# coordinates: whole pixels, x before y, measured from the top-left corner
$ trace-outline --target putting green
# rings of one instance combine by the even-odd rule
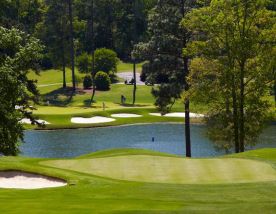
[[[253,160],[233,158],[211,159],[189,159],[173,157],[167,157],[144,155],[131,155],[127,156],[123,156],[87,159],[63,160],[42,161],[41,164],[49,166],[81,172],[109,178],[123,180],[143,182],[162,183],[185,184],[218,184],[241,183],[263,182],[276,180],[276,171],[272,166],[267,163]]]

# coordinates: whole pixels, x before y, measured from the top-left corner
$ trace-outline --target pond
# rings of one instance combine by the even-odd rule
[[[55,158],[65,158],[74,157],[93,152],[116,148],[138,148],[147,149],[174,154],[181,155],[185,155],[184,128],[184,124],[150,124],[146,125],[137,125],[113,127],[84,129],[47,131],[25,131],[25,143],[21,145],[22,156],[32,157]],[[206,127],[203,125],[191,125],[192,153],[193,157],[203,157],[216,156],[225,154],[225,151],[217,151],[214,147],[211,141],[206,138],[205,133]],[[276,126],[274,125],[267,128],[262,135],[259,140],[262,143],[249,149],[269,147],[276,147]],[[154,136],[154,142],[151,140]]]

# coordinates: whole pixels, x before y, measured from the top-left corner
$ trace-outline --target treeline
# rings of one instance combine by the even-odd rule
[[[20,90],[8,89],[2,92],[4,108],[8,112],[13,104],[24,107],[21,114],[27,117],[29,93],[36,95],[35,85],[29,82],[26,76],[29,69],[34,69],[42,48],[38,39],[28,37],[24,31],[41,40],[45,45],[42,65],[59,67],[72,66],[73,93],[75,89],[74,72],[76,62],[81,72],[90,73],[91,78],[87,80],[93,83],[92,104],[97,80],[96,74],[100,71],[99,79],[106,79],[103,89],[107,89],[109,81],[106,72],[115,71],[117,56],[110,49],[115,50],[121,59],[132,60],[134,67],[134,78],[136,60],[146,60],[142,73],[145,81],[153,85],[152,92],[155,98],[155,104],[163,115],[169,112],[176,100],[182,99],[185,113],[186,156],[191,157],[190,114],[190,100],[209,106],[205,118],[208,129],[208,135],[216,144],[218,148],[228,151],[242,152],[249,146],[255,143],[266,122],[275,115],[269,95],[272,87],[276,88],[276,47],[276,22],[275,1],[261,0],[230,0],[226,1],[192,0],[70,0],[63,1],[59,0],[0,0],[1,21],[0,43],[0,87],[5,88],[6,79],[10,78],[10,85],[17,89],[17,82],[27,89],[20,103],[18,98]],[[11,116],[4,114],[0,115],[4,122],[0,126],[8,130],[1,136],[15,136],[7,132],[13,132],[21,134],[9,140],[12,147],[22,135],[22,127],[16,119],[18,111],[14,110],[12,114],[15,119],[12,127],[5,128]],[[106,69],[101,66],[106,64],[98,59],[103,59],[102,55],[109,56],[104,58],[109,62],[114,61],[113,65]],[[136,88],[134,80],[133,101],[134,105]],[[8,141],[0,136],[3,145]],[[18,130],[13,130],[14,125],[18,125]],[[15,153],[13,147],[11,155]]]
[[[1,26],[8,28],[15,27],[41,40],[45,46],[44,56],[42,65],[46,68],[61,66],[62,63],[70,64],[70,16],[69,9],[70,4],[72,9],[73,37],[75,54],[79,55],[83,52],[91,53],[93,49],[102,48],[106,48],[114,50],[122,60],[130,60],[134,43],[147,39],[147,18],[149,11],[156,5],[156,0],[136,0],[132,1],[126,0],[0,0],[0,9],[1,17],[0,22]]]

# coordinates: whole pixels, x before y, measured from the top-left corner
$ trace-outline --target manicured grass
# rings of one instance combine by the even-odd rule
[[[141,123],[150,123],[171,122],[175,122],[179,123],[179,122],[183,123],[185,118],[174,118],[162,117],[152,116],[148,114],[151,112],[156,112],[156,109],[152,108],[127,108],[129,107],[115,109],[111,110],[102,111],[102,110],[95,111],[88,109],[83,109],[88,112],[79,112],[81,108],[56,108],[58,107],[53,108],[49,108],[45,107],[45,111],[43,111],[43,114],[36,115],[36,116],[51,123],[44,128],[48,129],[69,128],[78,128],[95,127],[110,126],[130,124]],[[71,124],[71,117],[83,117],[88,118],[94,116],[98,116],[111,117],[112,114],[116,114],[119,113],[133,113],[142,115],[142,117],[132,118],[116,118],[116,121],[110,123],[96,124]],[[202,123],[202,118],[193,118],[190,120],[194,123]],[[68,113],[69,110],[72,113]],[[37,126],[33,126],[34,129]]]
[[[0,170],[16,169],[45,174],[62,178],[67,180],[69,185],[65,187],[39,190],[14,190],[0,189],[0,212],[3,213],[251,213],[274,213],[276,209],[276,181],[267,182],[245,183],[241,184],[237,183],[221,184],[182,184],[150,183],[123,181],[95,176],[90,173],[78,172],[85,167],[79,164],[75,170],[60,169],[53,167],[41,165],[48,159],[15,158],[11,157],[0,157]],[[155,158],[161,159],[163,164],[171,165],[173,169],[175,162],[167,159],[168,155],[142,150],[131,150],[117,150],[100,152],[80,158],[68,160],[85,160],[95,161],[99,164],[103,164],[96,161],[99,159],[114,157],[119,158],[134,158],[142,155],[148,157],[146,162],[142,159],[144,166],[138,170],[144,175],[151,173],[149,169],[155,169],[152,160]],[[240,162],[234,165],[239,170],[241,166],[250,167],[254,172],[254,166],[260,164],[266,167],[270,164],[276,170],[276,149],[261,150],[253,151],[235,156],[239,158],[247,159],[245,165],[240,165]],[[215,159],[220,161],[222,166],[225,167],[224,162],[231,161],[231,159],[227,158]],[[205,159],[195,161],[201,161],[205,167]],[[259,161],[249,161],[252,158]],[[157,162],[156,168],[161,167]],[[107,164],[114,164],[108,161]],[[115,171],[113,168],[111,174]],[[186,176],[184,172],[182,176]]]
[[[33,72],[31,72],[28,74],[28,78],[30,79],[37,80],[39,88],[42,88],[46,86],[44,85],[60,83],[59,87],[62,86],[63,80],[63,73],[61,70],[57,69],[51,69],[49,70],[41,71],[39,75],[37,75]],[[127,63],[120,61],[118,65],[117,70],[119,72],[125,72],[132,71],[133,69],[133,64],[131,63]],[[66,83],[67,81],[68,85],[71,85],[72,77],[71,69],[70,68],[66,68]],[[140,72],[143,64],[145,63],[139,63],[135,66],[137,66],[137,72]],[[81,76],[81,77],[85,75],[80,73],[76,67],[75,69],[75,73],[77,76]],[[79,84],[82,85],[82,83]]]
[[[118,71],[116,72],[126,72],[133,71],[133,65],[132,63],[128,63],[120,61],[117,68]],[[145,63],[143,62],[141,63],[137,63],[136,66],[137,72],[141,72],[142,68],[142,65]]]
[[[237,183],[243,183],[269,181],[276,181],[276,172],[269,164],[257,161],[240,159],[191,159],[187,159],[172,157],[165,157],[146,155],[132,155],[130,156],[126,156],[108,157],[92,159],[69,160],[49,161],[41,163],[44,165],[86,173],[116,179],[142,182],[161,183],[184,184],[214,184]],[[145,173],[145,167],[148,172]]]
[[[71,88],[62,89],[62,72],[56,70],[42,71],[39,77],[32,73],[30,73],[29,78],[38,80],[38,84],[41,95],[41,105],[36,106],[37,110],[33,112],[35,116],[52,123],[45,128],[53,129],[58,128],[73,128],[88,127],[101,126],[118,125],[138,123],[165,122],[183,122],[183,118],[162,118],[147,115],[151,112],[157,112],[157,111],[154,105],[154,98],[151,93],[152,87],[148,86],[137,86],[136,101],[136,105],[132,106],[133,86],[116,84],[112,85],[110,91],[96,91],[95,102],[90,106],[91,91],[84,91],[80,90],[72,94]],[[71,117],[78,116],[82,117],[101,116],[105,116],[109,117],[113,113],[127,113],[142,114],[143,118],[118,119],[112,123],[88,125],[71,124]],[[196,104],[191,101],[191,105],[190,108],[191,112],[205,114],[208,110],[208,105]],[[177,100],[172,109],[172,112],[184,112],[184,105],[182,100]],[[124,63],[120,63],[120,71],[130,68],[131,64]],[[70,69],[67,69],[67,78],[68,86],[71,87],[71,73]],[[121,105],[121,95],[126,96],[126,105]],[[192,122],[203,122],[203,119],[192,119]],[[106,107],[104,112],[102,108],[104,102]],[[25,126],[28,128],[35,128],[35,126]],[[275,110],[273,114],[271,118],[275,118]],[[47,101],[49,101],[50,106],[46,106]],[[76,71],[77,75],[84,75],[78,73],[77,69]]]
[[[155,100],[151,94],[151,87],[147,86],[138,86],[137,88],[136,105],[132,106],[132,86],[124,85],[112,85],[110,91],[97,91],[95,97],[96,102],[90,106],[89,103],[91,97],[90,93],[79,92],[72,95],[70,90],[59,89],[43,95],[43,99],[50,102],[50,106],[41,106],[43,105],[36,106],[37,110],[34,111],[34,115],[51,123],[51,125],[47,125],[46,128],[54,129],[55,128],[69,128],[90,127],[99,126],[118,125],[138,123],[165,122],[183,122],[184,118],[174,118],[150,116],[149,113],[153,112],[157,112],[153,104]],[[103,116],[110,117],[110,115],[115,113],[134,113],[144,115],[140,118],[117,118],[115,122],[103,124],[86,125],[74,124],[71,123],[71,118],[75,116],[82,117]],[[191,109],[193,112],[202,113],[206,111],[206,106],[196,105],[191,104]],[[180,100],[173,107],[172,111],[177,111],[184,112],[184,107]],[[123,95],[127,98],[125,106],[120,104],[121,95]],[[198,122],[203,121],[200,119],[192,119],[192,122]],[[103,112],[103,102],[105,103],[106,108]]]
[[[62,85],[63,81],[63,74],[61,70],[55,69],[50,69],[52,70],[41,71],[39,75],[37,75],[33,72],[31,72],[28,74],[28,78],[31,79],[39,81],[37,82],[38,86],[43,85],[59,83]],[[69,68],[66,68],[66,80],[68,84],[70,84],[72,80],[72,76],[71,71]],[[76,69],[76,75],[81,76],[85,75],[78,72],[78,69]]]

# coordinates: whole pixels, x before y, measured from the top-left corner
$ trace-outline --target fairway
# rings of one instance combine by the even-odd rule
[[[264,162],[234,158],[214,159],[189,159],[174,157],[169,157],[142,155],[132,155],[128,156],[123,156],[73,160],[64,160],[48,161],[40,162],[44,165],[86,173],[108,178],[131,181],[158,183],[185,184],[218,184],[241,183],[246,183],[270,181],[276,180],[276,172],[271,165]]]

